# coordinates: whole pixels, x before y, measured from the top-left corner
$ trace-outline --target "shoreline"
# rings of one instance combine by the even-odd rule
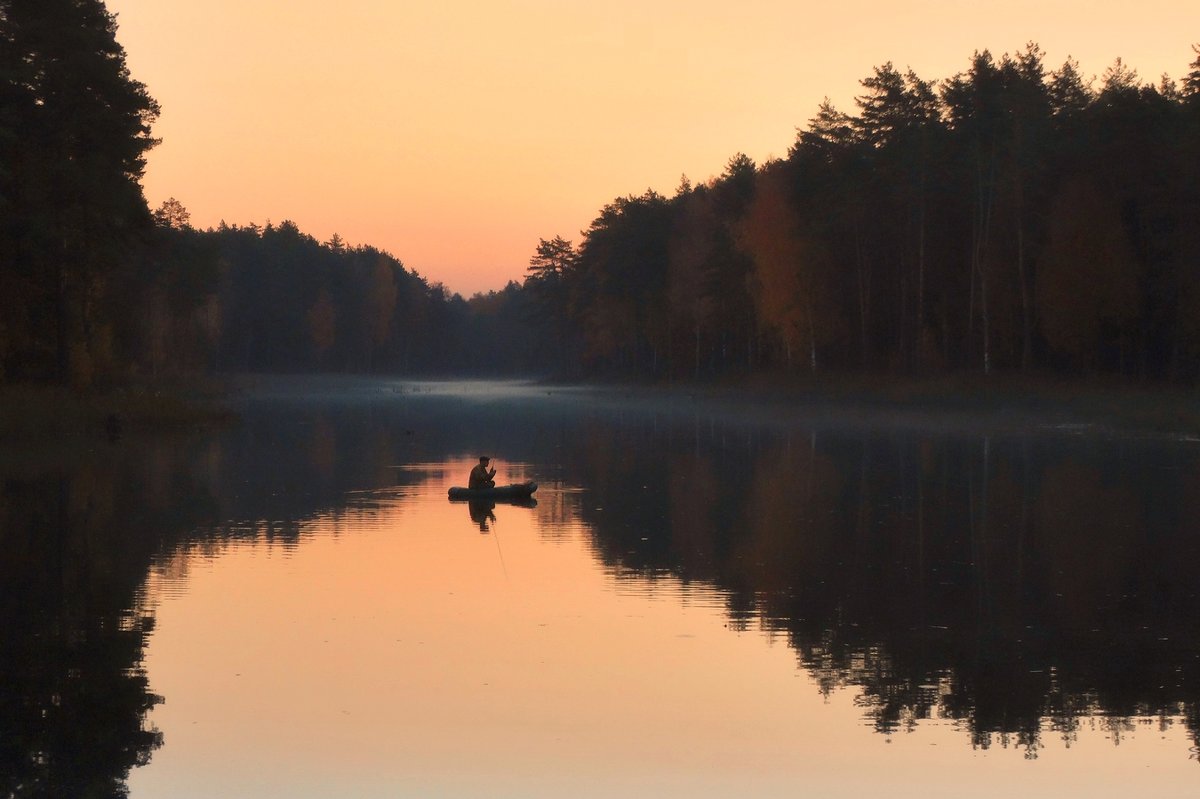
[[[986,428],[994,431],[1057,430],[1186,438],[1200,435],[1200,389],[1172,386],[1133,386],[1093,381],[1018,375],[886,379],[874,377],[836,376],[816,380],[761,377],[743,382],[703,383],[572,382],[532,379],[517,380],[561,396],[577,391],[611,399],[660,401],[705,406],[748,419],[803,415],[826,424],[919,428],[940,431]],[[412,384],[470,382],[489,383],[488,378],[294,374],[248,374],[187,381],[151,381],[83,393],[59,386],[25,384],[0,387],[0,445],[99,440],[138,435],[191,432],[236,423],[240,400],[284,388],[284,393],[305,397],[320,387],[369,386],[384,381]]]
[[[728,409],[738,406],[756,409],[761,415],[803,413],[814,420],[847,425],[919,428],[935,431],[988,429],[1003,432],[1038,430],[1144,435],[1177,438],[1200,437],[1200,389],[1161,385],[1138,386],[1041,376],[999,375],[988,378],[978,375],[924,378],[830,377],[817,380],[758,378],[742,383],[721,382],[633,383],[542,383],[557,390],[581,389],[649,398],[682,399]]]
[[[237,417],[227,406],[228,387],[219,381],[160,382],[155,381],[124,385],[110,388],[81,391],[58,385],[24,384],[0,386],[0,445],[83,442],[149,434],[189,432],[232,423]]]

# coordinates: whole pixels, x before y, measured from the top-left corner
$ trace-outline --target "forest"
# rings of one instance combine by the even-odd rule
[[[823,102],[783,159],[760,165],[735,154],[720,177],[695,187],[685,179],[671,199],[651,191],[607,204],[576,245],[559,237],[540,242],[524,285],[548,340],[561,340],[560,367],[576,362],[604,372],[693,379],[764,372],[865,372],[892,375],[1011,371],[1182,381],[1196,379],[1200,334],[1200,49],[1181,85],[1165,76],[1157,86],[1145,84],[1119,59],[1094,87],[1072,60],[1048,72],[1040,49],[1032,43],[1015,55],[973,54],[968,71],[934,83],[885,63],[864,79],[854,115]]]
[[[290,222],[194,228],[185,206],[172,198],[151,210],[140,187],[159,106],[126,66],[114,19],[100,0],[0,1],[0,381],[103,385],[149,376],[312,371],[418,375],[465,374],[663,381],[739,380],[751,376],[853,374],[896,376],[1014,372],[1191,384],[1200,376],[1200,46],[1185,77],[1146,82],[1119,59],[1099,78],[1087,79],[1074,60],[1050,69],[1036,43],[1000,57],[976,51],[960,74],[932,81],[888,63],[873,69],[849,113],[825,101],[798,131],[786,157],[761,164],[735,153],[719,176],[695,185],[685,176],[670,198],[652,190],[613,199],[575,239],[556,234],[533,245],[526,274],[499,291],[464,298],[408,269],[396,255],[334,237],[322,243]]]

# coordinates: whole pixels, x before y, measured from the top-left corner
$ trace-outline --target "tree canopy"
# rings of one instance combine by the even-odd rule
[[[185,205],[172,197],[151,213],[139,187],[159,107],[127,70],[114,19],[99,0],[0,0],[0,380],[47,379],[83,384],[122,376],[191,371],[311,370],[612,376],[652,379],[721,379],[773,372],[870,372],[898,375],[1010,370],[1161,380],[1195,380],[1200,367],[1200,45],[1187,75],[1150,84],[1118,58],[1099,80],[1087,81],[1073,59],[1051,70],[1035,43],[1008,55],[974,52],[960,73],[938,81],[886,62],[865,76],[852,114],[823,101],[782,159],[759,164],[736,152],[719,175],[702,183],[683,178],[672,198],[650,190],[606,202],[576,241],[558,235],[536,242],[523,281],[466,300],[408,270],[396,256],[334,236],[322,244],[290,222],[195,230]]]
[[[117,273],[132,266],[139,241],[152,227],[140,184],[147,152],[155,143],[150,130],[159,108],[142,84],[130,77],[122,47],[116,42],[116,21],[100,0],[3,0],[0,4],[0,255],[4,267],[0,275],[4,324],[0,331],[0,366],[4,373],[22,377],[52,376],[87,384],[96,371],[109,368],[114,360],[113,323],[115,301],[109,290]]]

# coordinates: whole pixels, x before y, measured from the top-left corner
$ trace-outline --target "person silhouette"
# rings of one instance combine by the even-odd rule
[[[471,470],[469,478],[468,487],[470,489],[491,488],[495,486],[494,478],[496,473],[495,468],[489,469],[488,466],[491,459],[487,456],[480,456],[478,464]]]

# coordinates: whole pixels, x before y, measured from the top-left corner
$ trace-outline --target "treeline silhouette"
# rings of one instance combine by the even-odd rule
[[[1014,55],[974,54],[965,72],[934,82],[885,64],[864,79],[854,115],[823,102],[784,158],[759,165],[738,153],[719,177],[695,186],[685,177],[672,198],[650,191],[606,204],[576,244],[559,236],[539,241],[523,281],[467,300],[409,270],[396,257],[369,246],[350,247],[337,235],[322,244],[289,223],[194,230],[183,205],[172,199],[151,214],[139,186],[159,106],[128,72],[113,18],[100,0],[51,0],[38,4],[0,1],[0,379],[48,379],[83,384],[132,375],[204,371],[317,371],[526,374],[687,379],[728,378],[763,372],[919,374],[1015,370],[1192,381],[1200,368],[1200,50],[1183,80],[1146,84],[1118,59],[1094,87],[1072,60],[1051,71],[1034,43]]]
[[[337,235],[322,245],[290,224],[193,230],[185,207],[173,198],[151,213],[140,186],[159,108],[144,86],[129,74],[114,18],[100,0],[0,1],[0,381],[47,380],[85,386],[146,374],[236,370],[441,371],[473,368],[488,348],[464,344],[488,338],[475,332],[476,320],[488,318],[487,300],[472,311],[463,299],[405,269],[396,258],[370,247],[347,248]]]
[[[143,85],[130,77],[123,52],[115,38],[116,22],[99,0],[0,1],[0,378],[57,378],[87,384],[100,372],[114,371],[129,358],[119,321],[138,306],[140,297],[124,295],[118,288],[146,282],[136,253],[153,229],[139,181],[145,168],[145,154],[155,143],[150,129],[160,110]]]
[[[948,370],[1049,370],[1163,379],[1195,378],[1200,297],[1200,56],[1180,86],[1165,76],[1158,86],[1145,85],[1119,59],[1094,89],[1072,60],[1048,73],[1040,49],[1032,43],[1017,55],[974,54],[967,72],[933,83],[886,63],[863,81],[855,116],[824,102],[784,159],[758,166],[739,153],[720,177],[700,186],[684,182],[671,199],[652,192],[607,204],[576,246],[560,237],[540,242],[524,289],[538,301],[545,335],[564,339],[562,361],[620,373],[698,377],[783,369],[812,372],[851,370],[909,374]]]
[[[238,227],[222,225],[216,230],[196,231],[186,225],[187,210],[170,200],[155,215],[168,226],[159,231],[169,250],[158,272],[160,283],[151,301],[151,313],[140,320],[144,334],[140,362],[155,372],[184,368],[237,372],[274,371],[405,372],[426,371],[454,363],[467,314],[464,300],[406,270],[397,258],[371,247],[348,248],[337,235],[323,245],[288,221],[275,225]],[[196,264],[205,272],[205,303],[189,303],[190,292],[184,276],[196,274]],[[194,267],[178,271],[171,266],[184,260]]]

